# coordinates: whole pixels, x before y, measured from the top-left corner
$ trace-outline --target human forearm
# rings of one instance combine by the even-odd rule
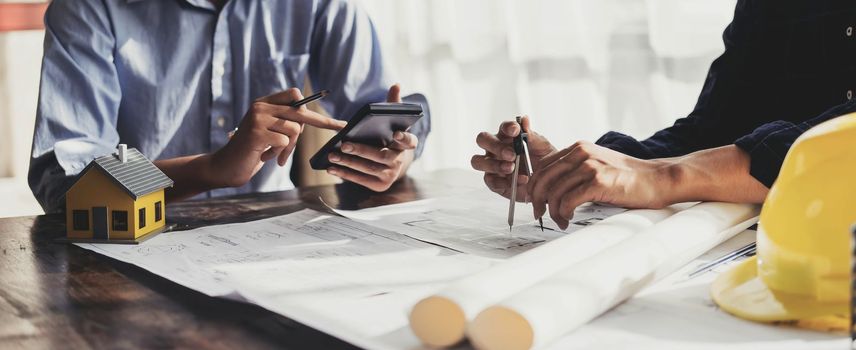
[[[664,189],[667,202],[674,203],[692,201],[716,201],[746,203],[763,203],[769,189],[750,174],[750,155],[734,145],[729,145],[695,152],[681,157],[654,160],[662,165],[662,173],[668,180],[668,187]]]
[[[193,196],[222,186],[216,183],[212,176],[210,169],[211,159],[211,154],[200,154],[194,155],[154,161],[154,164],[169,177],[173,180],[174,186],[166,191],[165,195],[168,201],[176,201],[185,199]]]
[[[586,142],[577,142],[569,147],[549,154],[539,161],[541,165],[527,183],[527,190],[537,218],[545,214],[548,209],[550,217],[563,229],[567,227],[576,207],[586,202],[599,202],[629,208],[661,208],[675,203],[693,201],[718,201],[748,203],[762,203],[768,190],[749,173],[749,155],[732,145],[695,152],[681,157],[644,160],[628,156],[610,149]]]

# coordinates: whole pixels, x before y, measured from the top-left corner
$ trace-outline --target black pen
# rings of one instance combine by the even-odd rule
[[[289,106],[297,108],[301,106],[320,99],[325,97],[329,94],[329,90],[324,89],[314,94],[300,100],[293,102],[287,105]]]
[[[329,90],[324,89],[316,93],[297,101],[292,102],[287,105],[291,107],[298,108],[299,107],[317,100],[319,100],[325,97],[329,94]],[[238,127],[234,127],[236,128],[232,130],[227,133],[227,137],[230,138],[234,136],[238,129]]]
[[[756,243],[753,242],[732,252],[720,257],[715,260],[705,264],[688,274],[687,278],[693,278],[726,263],[748,255],[754,255],[756,252]]]

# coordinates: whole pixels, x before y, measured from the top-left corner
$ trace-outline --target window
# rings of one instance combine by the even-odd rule
[[[128,215],[127,211],[112,211],[112,226],[114,231],[128,231]]]
[[[139,223],[138,227],[140,228],[144,228],[146,225],[146,208],[140,208],[138,212],[138,219]]]
[[[88,210],[73,210],[72,216],[73,226],[73,230],[80,231],[89,231],[89,214]]]
[[[155,214],[154,212],[155,218],[155,222],[158,222],[162,220],[162,214],[163,216],[162,209],[162,203],[163,202],[159,201],[155,203]]]

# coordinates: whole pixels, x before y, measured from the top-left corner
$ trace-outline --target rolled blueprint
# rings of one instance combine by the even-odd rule
[[[486,307],[498,302],[575,263],[623,240],[671,216],[677,212],[690,206],[690,204],[682,204],[659,210],[631,210],[618,214],[568,235],[520,254],[481,272],[466,277],[449,285],[437,293],[418,302],[413,308],[410,315],[410,326],[418,338],[427,345],[434,347],[445,347],[454,345],[464,339],[467,323]]]
[[[479,349],[495,350],[528,349],[542,346],[586,323],[639,291],[649,284],[674,271],[715,246],[747,228],[757,221],[758,207],[753,205],[708,202],[699,204],[674,215],[627,239],[557,273],[482,311],[469,325],[468,334],[473,345]]]

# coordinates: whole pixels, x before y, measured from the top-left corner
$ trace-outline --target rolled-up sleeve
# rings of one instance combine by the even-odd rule
[[[92,159],[111,152],[119,140],[116,124],[121,93],[116,71],[112,58],[115,42],[107,12],[101,1],[83,1],[57,0],[51,2],[45,16],[44,58],[42,63],[39,96],[28,181],[33,193],[45,211],[49,213],[62,211],[64,207],[64,195],[74,178]]]
[[[312,36],[309,69],[309,77],[312,84],[316,89],[329,88],[331,92],[329,97],[321,102],[325,109],[337,119],[349,118],[367,103],[386,101],[387,90],[393,83],[388,74],[389,68],[385,66],[379,40],[369,16],[358,6],[352,2],[339,0],[321,1]],[[423,104],[424,116],[409,130],[418,137],[419,143],[416,152],[417,157],[421,154],[430,129],[430,115],[427,102],[422,95],[413,95],[402,98],[407,102]]]
[[[798,137],[816,125],[845,114],[856,112],[856,98],[844,104],[839,105],[810,120],[798,123],[786,121],[776,121],[762,125],[749,134],[742,137],[735,141],[735,145],[750,154],[750,174],[765,185],[771,187],[778,175],[787,153]]]
[[[771,187],[778,176],[780,169],[789,150],[796,140],[804,133],[815,126],[831,119],[850,113],[856,112],[856,98],[847,103],[836,106],[816,117],[799,123],[781,120],[774,121],[761,125],[750,133],[741,137],[734,141],[734,145],[748,153],[750,157],[750,175],[766,186]],[[616,132],[608,132],[595,143],[637,158],[644,159],[662,158],[661,153],[656,152],[658,148],[669,147],[665,144],[659,144],[652,140],[639,141],[630,136]]]

